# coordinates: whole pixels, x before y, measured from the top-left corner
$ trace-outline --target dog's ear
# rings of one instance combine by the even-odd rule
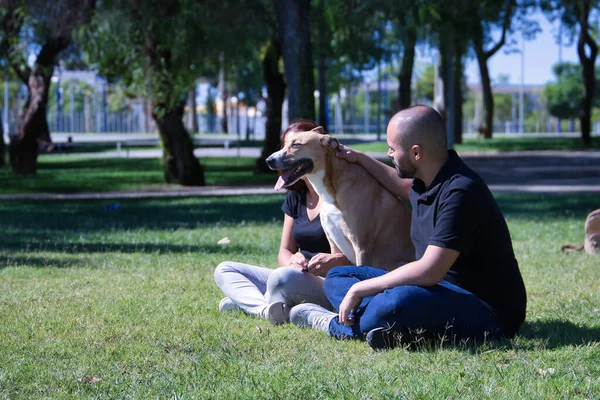
[[[322,126],[318,126],[314,128],[310,131],[315,132],[321,134],[326,134],[326,133],[323,127]]]
[[[322,145],[334,150],[337,150],[339,143],[338,139],[335,138],[329,135],[323,135],[319,140],[321,145]]]

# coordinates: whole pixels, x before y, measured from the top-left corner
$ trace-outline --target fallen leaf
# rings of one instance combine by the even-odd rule
[[[254,331],[256,332],[254,333],[260,334],[262,333],[262,329],[260,327],[256,327]]]
[[[538,372],[543,376],[551,375],[555,373],[555,369],[554,368],[550,368],[546,370],[540,368],[539,370],[538,368]]]
[[[87,383],[96,383],[100,381],[101,381],[101,379],[96,377],[85,377],[84,380]]]
[[[231,242],[229,238],[227,237],[225,237],[221,239],[216,243],[220,245],[225,245],[230,243]]]

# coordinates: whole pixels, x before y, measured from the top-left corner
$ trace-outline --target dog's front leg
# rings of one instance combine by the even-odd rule
[[[358,245],[354,245],[356,257],[356,265],[359,266],[373,266],[372,263],[373,259],[372,255],[372,251],[367,249],[362,249],[358,248]]]

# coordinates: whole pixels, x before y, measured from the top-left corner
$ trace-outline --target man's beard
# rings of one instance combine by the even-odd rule
[[[405,168],[402,168],[394,163],[398,176],[403,179],[413,179],[415,176],[415,169],[410,163],[407,167],[405,164]]]

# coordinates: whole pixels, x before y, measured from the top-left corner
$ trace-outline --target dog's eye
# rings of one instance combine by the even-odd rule
[[[292,143],[290,147],[293,148],[297,149],[298,148],[301,146],[300,143],[295,142],[293,143]]]

